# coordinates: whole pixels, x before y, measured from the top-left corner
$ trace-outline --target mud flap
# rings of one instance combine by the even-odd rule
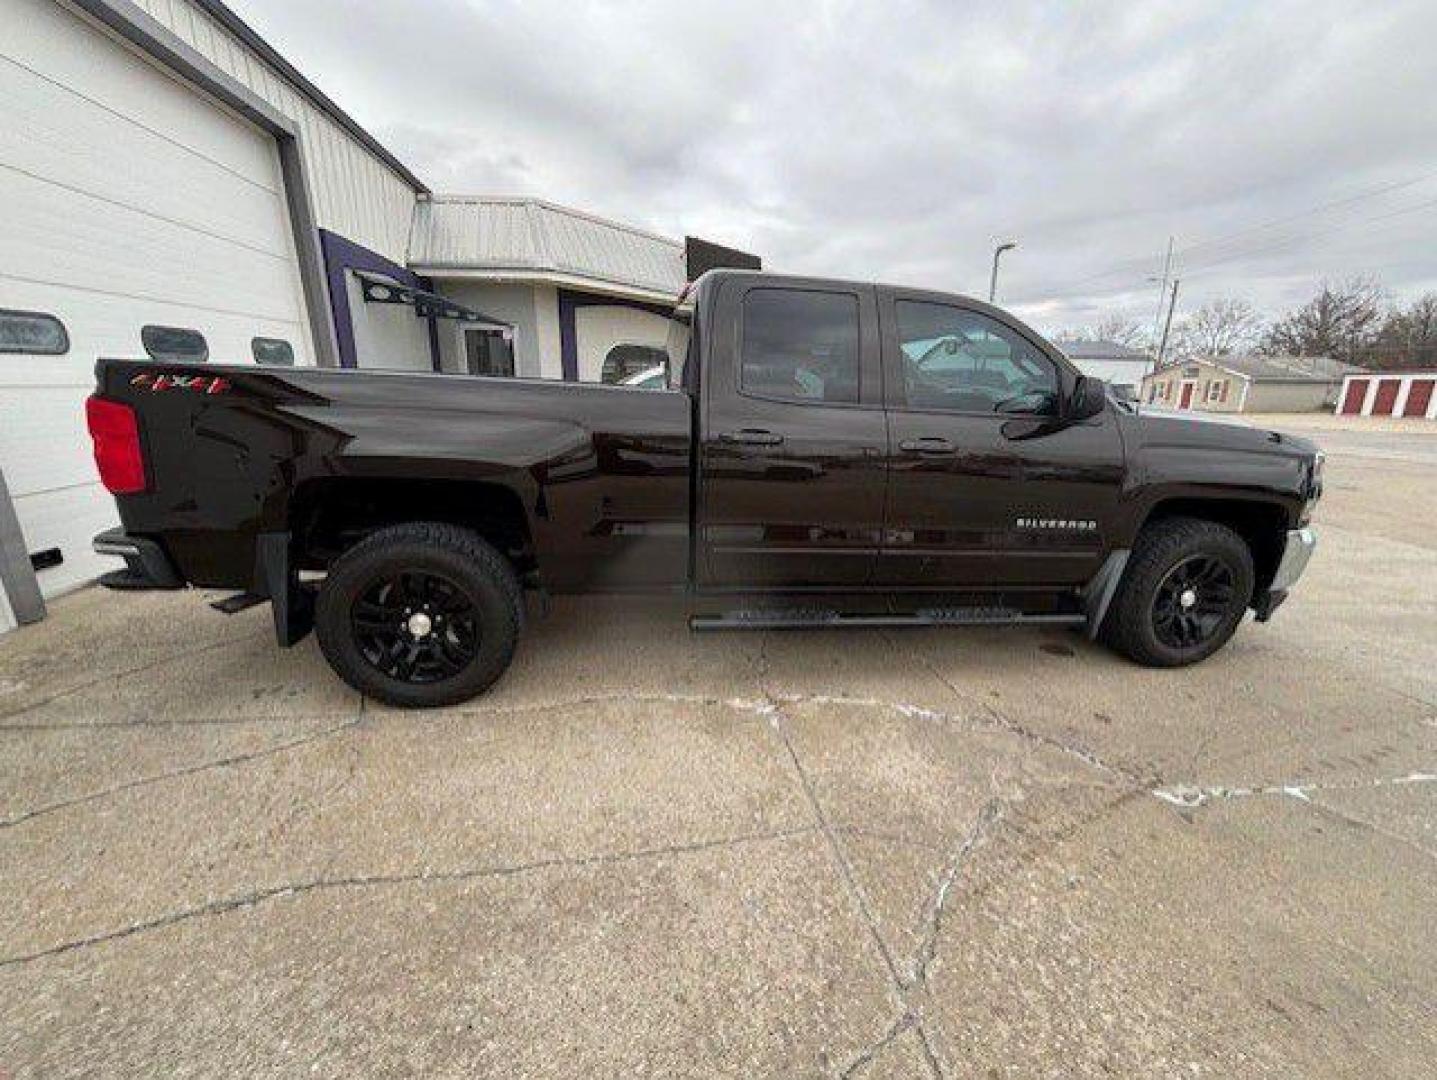
[[[1122,576],[1131,552],[1125,548],[1112,551],[1094,576],[1080,592],[1087,620],[1086,633],[1089,639],[1096,639],[1101,629],[1102,624]]]
[[[314,593],[300,584],[297,572],[290,563],[290,534],[286,532],[258,534],[256,551],[256,565],[252,593],[270,598],[277,642],[281,647],[290,647],[303,640],[314,627]]]

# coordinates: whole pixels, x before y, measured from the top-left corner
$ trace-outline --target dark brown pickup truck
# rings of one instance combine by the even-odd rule
[[[1266,430],[1197,420],[1116,401],[1029,328],[1000,310],[966,298],[903,288],[717,270],[699,280],[677,318],[668,387],[650,389],[498,378],[101,360],[88,412],[102,478],[117,498],[123,527],[96,538],[96,549],[126,558],[106,583],[128,588],[224,587],[238,590],[222,610],[270,600],[280,644],[294,644],[314,626],[332,667],[360,692],[403,706],[450,704],[481,692],[506,670],[526,616],[525,591],[666,590],[692,595],[695,628],[1030,623],[1082,626],[1140,663],[1173,666],[1205,659],[1231,636],[1249,608],[1265,621],[1302,571],[1315,542],[1307,521],[1321,489],[1321,456],[1310,443]]]

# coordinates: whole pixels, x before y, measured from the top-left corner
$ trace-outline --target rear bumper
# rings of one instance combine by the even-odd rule
[[[1282,557],[1270,586],[1254,599],[1253,607],[1258,622],[1266,622],[1286,599],[1289,591],[1302,576],[1318,543],[1316,533],[1309,526],[1288,532]]]
[[[102,555],[119,556],[125,560],[126,568],[102,575],[100,583],[110,588],[128,590],[184,588],[186,584],[171,560],[157,542],[149,539],[129,536],[122,528],[117,527],[97,535],[92,542],[93,551]]]

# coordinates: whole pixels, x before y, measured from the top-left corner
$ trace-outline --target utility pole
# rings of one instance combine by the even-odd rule
[[[1153,339],[1158,336],[1159,325],[1162,319],[1164,299],[1170,279],[1174,246],[1174,237],[1170,236],[1165,257],[1153,327]]]
[[[990,282],[989,303],[995,303],[996,287],[1000,257],[1005,251],[1012,250],[1018,246],[1015,240],[998,244],[994,250]]]
[[[1164,363],[1167,345],[1177,298],[1180,284],[1180,279],[1175,278],[1172,283],[1171,295],[1158,353],[1157,365],[1160,369]]]

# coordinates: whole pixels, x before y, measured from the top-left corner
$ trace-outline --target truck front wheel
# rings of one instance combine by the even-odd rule
[[[1158,520],[1142,529],[1103,627],[1103,638],[1120,653],[1145,666],[1176,667],[1201,661],[1222,647],[1236,631],[1251,600],[1254,583],[1253,560],[1245,540],[1226,526],[1207,520],[1175,517]]]
[[[511,566],[499,552],[472,531],[443,523],[412,523],[378,530],[347,551],[332,565],[319,594],[316,612],[316,634],[327,661],[345,682],[363,694],[398,707],[432,707],[457,704],[481,693],[502,675],[512,659],[522,621],[522,591]]]

